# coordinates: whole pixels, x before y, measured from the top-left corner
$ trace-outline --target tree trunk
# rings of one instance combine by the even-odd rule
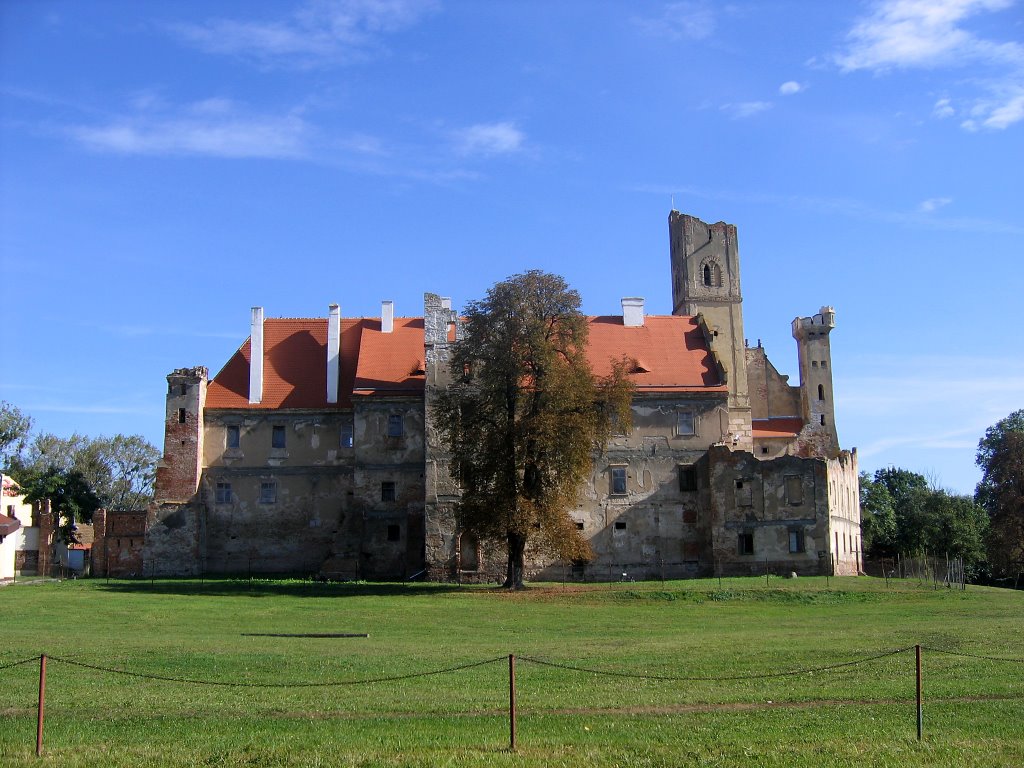
[[[511,590],[523,588],[524,559],[526,542],[526,537],[510,530],[507,535],[508,555],[508,561],[506,579],[504,587]]]

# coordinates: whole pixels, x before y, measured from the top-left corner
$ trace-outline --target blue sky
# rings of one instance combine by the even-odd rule
[[[1024,361],[1019,353],[1024,295],[1024,9],[1014,0],[886,0],[882,2],[486,2],[482,0],[317,0],[289,2],[146,2],[7,0],[0,5],[0,285],[2,304],[0,396],[35,417],[38,429],[63,434],[139,433],[161,446],[165,376],[173,368],[206,364],[214,374],[248,335],[249,307],[262,304],[268,316],[323,316],[335,301],[346,316],[378,316],[381,299],[394,299],[398,315],[420,315],[424,290],[452,296],[457,308],[508,275],[536,267],[560,273],[582,294],[588,314],[619,313],[621,296],[645,296],[649,314],[671,312],[667,219],[670,208],[739,226],[746,332],[753,345],[761,338],[777,368],[796,379],[796,354],[788,323],[829,303],[837,308],[833,357],[840,441],[859,448],[862,469],[898,465],[927,474],[943,486],[970,492],[978,478],[973,451],[985,427],[1024,405]]]

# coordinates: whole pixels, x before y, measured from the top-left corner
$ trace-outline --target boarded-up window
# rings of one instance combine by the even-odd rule
[[[266,504],[276,503],[277,499],[277,485],[276,481],[272,480],[270,481],[261,481],[260,490],[259,502]]]
[[[737,506],[752,506],[752,489],[750,481],[739,479],[735,481],[735,498]]]
[[[803,502],[803,492],[802,477],[795,475],[789,475],[785,477],[785,489],[787,502],[791,505],[801,505]]]

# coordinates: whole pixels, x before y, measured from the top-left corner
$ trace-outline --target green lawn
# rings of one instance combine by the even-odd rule
[[[1024,663],[976,658],[1024,659],[1024,593],[973,587],[964,592],[868,579],[773,579],[767,586],[763,578],[582,586],[540,585],[512,594],[487,588],[434,585],[317,584],[294,581],[201,581],[20,583],[0,590],[0,665],[48,653],[45,750],[42,760],[34,758],[38,662],[0,670],[0,765],[209,766],[704,766],[879,766],[1024,765]],[[925,740],[916,741],[914,650],[832,669],[771,678],[764,675],[854,662],[919,643],[924,645]],[[519,749],[508,753],[508,657],[517,655]],[[69,661],[156,676],[248,685],[232,687],[131,677],[74,665]],[[332,685],[441,670],[490,660],[496,661],[448,673],[371,683]],[[367,638],[270,637],[256,634],[369,633]],[[565,666],[616,673],[577,672]]]

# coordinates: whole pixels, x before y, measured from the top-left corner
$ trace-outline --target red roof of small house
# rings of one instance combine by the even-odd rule
[[[17,519],[0,513],[0,537],[9,535],[19,530],[22,526],[21,522]]]
[[[765,438],[789,438],[794,437],[803,429],[803,422],[801,418],[795,417],[771,417],[760,419],[752,419],[752,431],[754,439]]]
[[[336,404],[326,403],[326,366],[327,318],[269,318],[264,321],[264,383],[261,403],[249,404],[250,339],[246,340],[208,385],[206,408],[267,410],[285,408],[310,409],[351,408],[353,397],[397,395],[422,396],[424,385],[424,327],[423,318],[395,318],[392,333],[382,333],[380,319],[341,319],[339,396]],[[588,317],[590,331],[588,357],[596,376],[610,373],[612,361],[625,357],[636,361],[631,377],[640,392],[726,392],[696,318],[676,316],[647,316],[642,327],[625,327],[621,316]]]

